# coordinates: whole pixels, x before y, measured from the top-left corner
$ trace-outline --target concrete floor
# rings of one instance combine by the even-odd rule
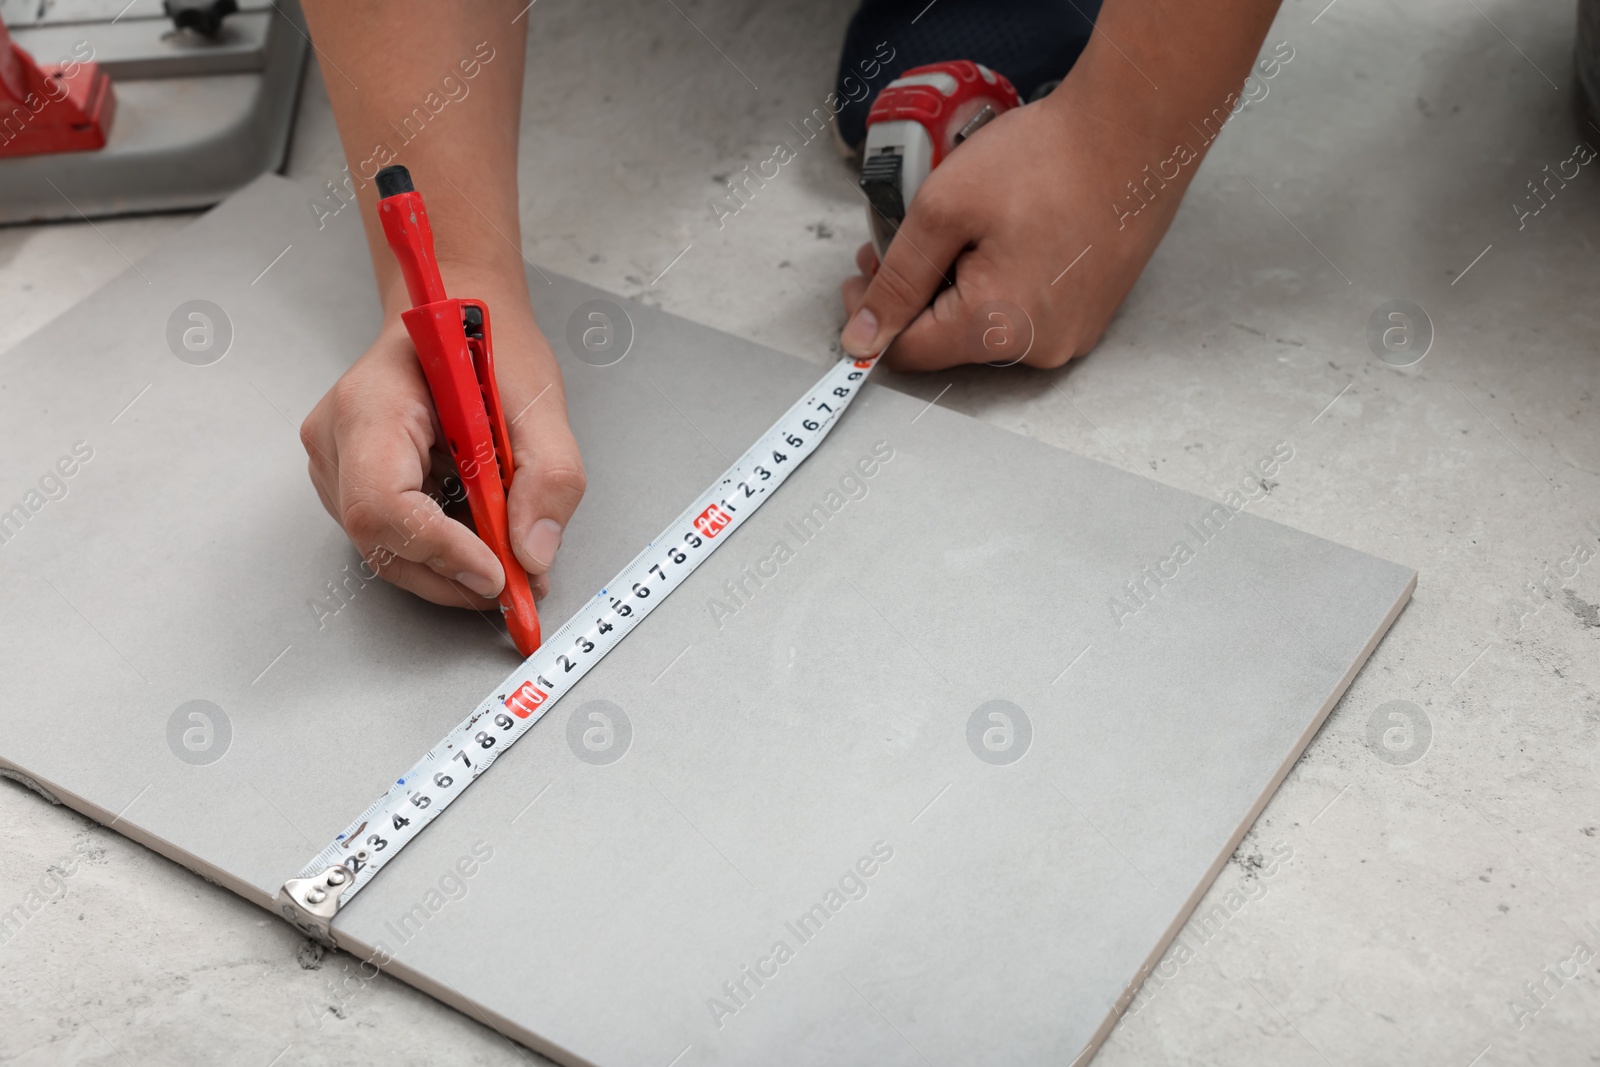
[[[1188,926],[1176,954],[1100,1052],[1096,1064],[1600,1064],[1600,763],[1600,436],[1596,424],[1600,209],[1591,165],[1520,231],[1510,204],[1595,131],[1573,118],[1571,0],[1288,1],[1267,42],[1290,41],[1296,57],[1217,143],[1168,238],[1096,354],[1058,374],[966,369],[901,385],[1007,428],[1216,498],[1279,440],[1295,447],[1259,513],[1418,568],[1418,593],[1200,907],[1223,905],[1225,920]],[[543,2],[534,9],[523,148],[524,251],[540,264],[823,363],[842,319],[835,290],[867,228],[845,168],[819,140],[720,231],[707,204],[719,175],[758,159],[825,95],[849,4],[679,3],[760,88],[757,93],[670,4]],[[485,1027],[389,979],[361,982],[350,957],[324,954],[277,920],[116,835],[7,782],[0,786],[0,905],[11,906],[76,847],[87,856],[56,900],[0,951],[0,1063],[542,1063]],[[166,217],[0,230],[0,351],[49,322],[187,221]],[[1420,303],[1437,333],[1426,359],[1402,370],[1378,360],[1364,341],[1368,316],[1393,297]],[[321,81],[308,78],[289,174],[334,179],[342,166]],[[1382,706],[1397,699],[1419,707],[1409,731]]]

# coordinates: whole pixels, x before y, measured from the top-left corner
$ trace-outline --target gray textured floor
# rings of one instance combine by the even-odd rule
[[[913,384],[927,396],[998,424],[1216,498],[1279,440],[1296,447],[1258,513],[1419,568],[1418,594],[1202,906],[1160,984],[1119,1027],[1095,1063],[1571,1063],[1600,1056],[1593,958],[1564,985],[1540,972],[1571,974],[1577,940],[1600,948],[1600,787],[1595,766],[1600,592],[1593,561],[1564,566],[1580,543],[1594,556],[1600,516],[1600,438],[1593,418],[1597,324],[1592,295],[1600,220],[1590,166],[1520,232],[1509,204],[1571,151],[1571,7],[1565,3],[1377,3],[1287,4],[1268,42],[1290,41],[1297,55],[1220,141],[1163,248],[1097,354],[1061,375],[953,373]],[[833,289],[866,229],[842,169],[819,141],[719,233],[706,203],[718,174],[765,157],[789,118],[809,112],[825,91],[845,7],[686,5],[684,10],[763,87],[756,95],[669,6],[643,3],[602,16],[549,0],[539,6],[524,148],[525,251],[561,271],[822,362],[840,317]],[[0,789],[0,905],[20,901],[76,843],[88,853],[57,899],[0,951],[0,1058],[22,1062],[521,1062],[525,1056],[489,1030],[387,979],[364,983],[347,957],[320,957],[279,922],[130,843],[9,785]],[[0,345],[10,346],[135,260],[182,220],[150,219],[0,232]],[[1439,335],[1421,364],[1395,371],[1369,354],[1362,329],[1375,307],[1401,296],[1428,310]],[[340,166],[320,85],[310,84],[290,173],[336,176]],[[1432,736],[1422,757],[1402,766],[1368,728],[1381,705],[1400,698],[1422,707]],[[1514,603],[1548,568],[1550,595]],[[1543,980],[1543,1006],[1525,987]]]

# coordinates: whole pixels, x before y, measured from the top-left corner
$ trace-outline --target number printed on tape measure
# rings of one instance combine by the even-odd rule
[[[530,682],[525,682],[510,696],[505,698],[504,704],[519,718],[526,718],[535,713],[548,697],[548,693],[537,688]]]
[[[670,526],[597,594],[590,604],[561,627],[468,716],[304,868],[300,877],[308,878],[341,863],[355,876],[339,898],[342,907],[457,797],[702,563],[787,477],[814,450],[859,390],[873,363],[870,359],[840,361]]]
[[[714,504],[705,509],[694,521],[695,529],[708,538],[713,538],[732,521],[731,516],[718,505]]]

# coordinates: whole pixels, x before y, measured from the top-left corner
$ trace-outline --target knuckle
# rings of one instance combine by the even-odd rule
[[[402,587],[401,578],[404,570],[403,563],[397,556],[381,546],[373,549],[364,555],[363,562],[368,569],[386,582]]]
[[[912,341],[903,337],[897,339],[884,354],[885,364],[892,370],[904,372],[915,372],[923,369],[924,355]]]
[[[884,354],[883,361],[885,366],[896,372],[910,372],[918,369],[914,363],[907,357],[904,350],[893,347]]]
[[[350,381],[350,376],[340,378],[329,391],[325,400],[329,408],[329,413],[336,425],[353,417],[359,410],[363,401],[363,390]]]
[[[328,422],[328,402],[322,401],[300,422],[299,437],[311,469],[324,475],[338,474],[339,465],[334,456],[336,451]]]
[[[921,300],[921,289],[893,257],[889,257],[882,263],[872,282],[872,288],[877,299],[872,302],[882,307],[909,308],[914,306],[920,308]]]
[[[935,184],[931,177],[929,183],[925,185],[914,200],[907,216],[914,215],[916,223],[925,229],[936,232],[946,231],[954,227],[961,216],[957,199],[944,193],[942,184]]]
[[[302,447],[314,462],[317,454],[317,447],[315,442],[316,430],[313,423],[315,411],[301,422],[299,429],[299,439]]]
[[[954,290],[968,307],[975,308],[991,300],[1004,299],[1015,279],[1007,276],[1002,267],[994,261],[993,256],[973,251],[961,256],[955,265],[954,278]]]
[[[571,462],[554,465],[538,470],[535,475],[536,489],[540,496],[576,500],[581,498],[587,487],[587,477],[581,463]]]
[[[372,498],[362,495],[347,496],[341,508],[340,521],[349,537],[361,548],[379,543],[384,539],[387,527],[387,520],[383,510]]]
[[[1026,365],[1040,369],[1058,369],[1079,356],[1085,354],[1094,347],[1095,340],[1086,340],[1075,343],[1069,339],[1054,344],[1036,347],[1022,362]]]

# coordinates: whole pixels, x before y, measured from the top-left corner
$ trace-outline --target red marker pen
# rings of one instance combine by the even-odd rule
[[[431,229],[421,197],[404,166],[388,166],[376,173],[380,218],[387,241],[397,259],[414,307],[401,315],[418,354],[448,448],[460,474],[478,536],[496,553],[505,573],[505,585],[498,599],[512,639],[525,657],[541,644],[540,626],[527,574],[511,549],[506,503],[513,476],[512,453],[494,374],[488,308],[479,300],[447,298],[437,264]]]

